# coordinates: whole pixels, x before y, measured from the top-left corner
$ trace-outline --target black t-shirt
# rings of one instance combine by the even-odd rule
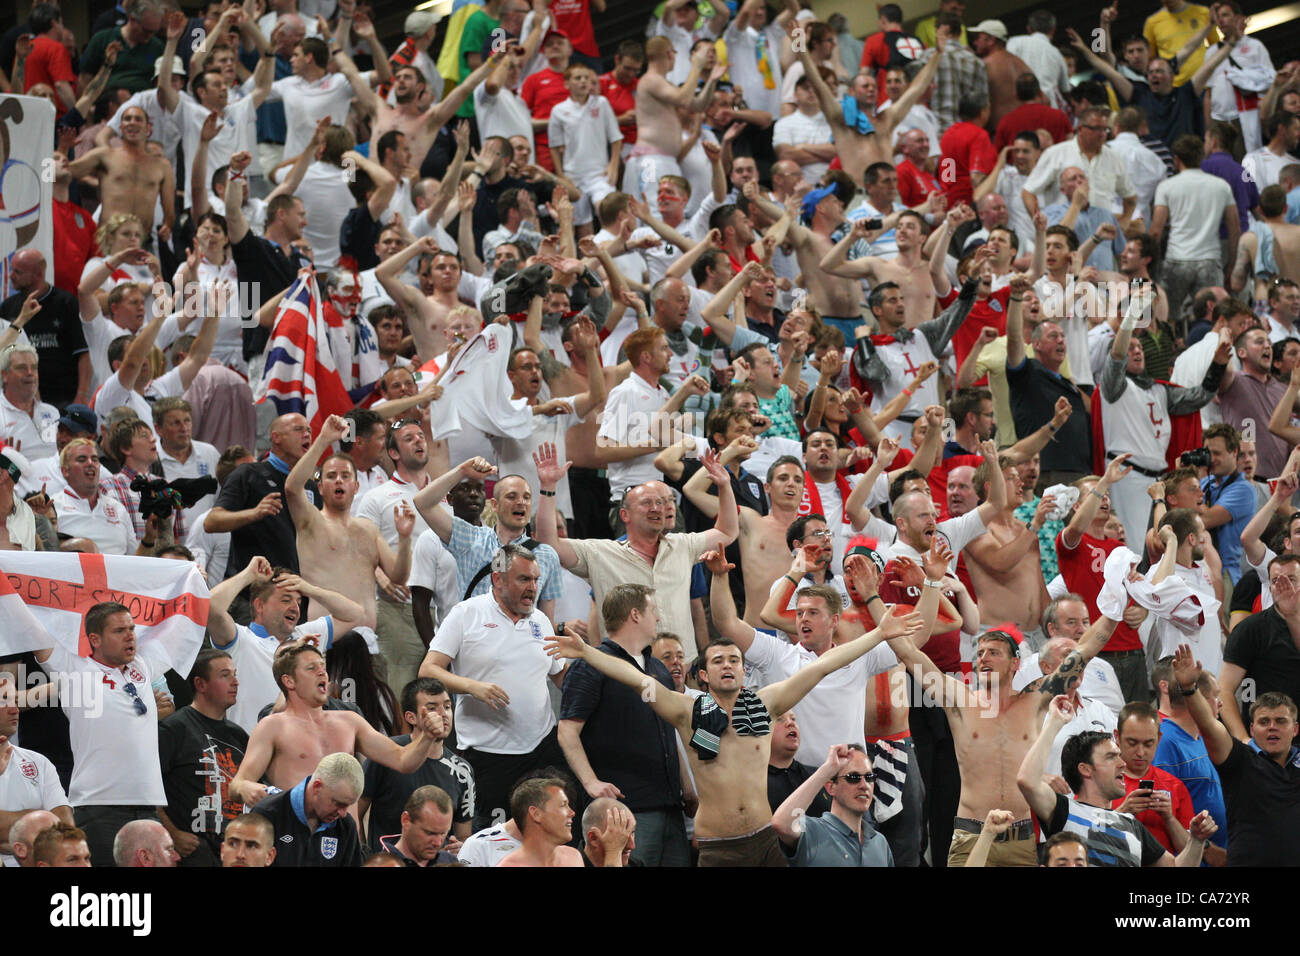
[[[284,506],[279,513],[240,527],[230,533],[230,548],[227,566],[227,578],[243,570],[254,556],[263,556],[274,566],[288,567],[296,574],[299,570],[295,528],[288,508]],[[259,502],[273,491],[283,494],[287,474],[280,471],[268,460],[242,465],[229,476],[221,488],[216,505],[232,513],[256,507]],[[309,497],[318,508],[319,502],[314,481],[309,481],[306,485]]]
[[[167,799],[166,813],[175,827],[195,833],[217,853],[224,824],[243,813],[243,802],[230,797],[229,788],[247,749],[248,735],[241,727],[227,720],[213,720],[187,705],[158,723],[160,767]],[[201,798],[221,796],[220,808],[200,807]]]
[[[523,180],[506,175],[496,184],[490,184],[485,181],[478,186],[476,203],[472,211],[474,240],[476,249],[481,251],[484,237],[491,231],[501,225],[498,213],[498,199],[502,193],[511,188],[528,188],[528,184]]]
[[[302,801],[304,784],[310,785],[309,778],[293,788],[266,798],[254,806],[254,811],[268,818],[274,827],[277,853],[272,866],[277,867],[359,867],[362,862],[361,846],[356,823],[350,813],[344,814],[341,819],[310,831],[293,807],[295,792]]]
[[[255,309],[262,303],[270,300],[293,283],[300,268],[312,265],[294,249],[285,249],[276,243],[256,235],[250,229],[239,242],[232,244],[231,251],[241,289],[241,301],[248,301]],[[247,360],[264,352],[271,330],[258,325],[246,323],[242,331],[244,356]],[[243,293],[248,284],[252,284],[251,293]]]
[[[429,758],[414,773],[404,774],[371,760],[364,761],[365,785],[362,796],[371,801],[367,827],[368,847],[377,848],[381,837],[401,833],[401,814],[411,794],[420,787],[428,785],[436,786],[448,793],[453,802],[453,823],[470,822],[474,815],[475,787],[473,771],[468,762],[445,747],[443,756],[437,759]],[[411,734],[404,734],[391,739],[401,747],[411,742]]]
[[[1130,104],[1140,107],[1146,111],[1150,133],[1172,147],[1173,142],[1181,135],[1189,134],[1199,136],[1204,136],[1204,117],[1201,97],[1195,93],[1190,82],[1174,88],[1170,94],[1157,97],[1146,83],[1134,82]]]
[[[1011,407],[1017,435],[1029,436],[1053,418],[1055,402],[1063,395],[1071,402],[1072,414],[1054,438],[1040,451],[1042,472],[1064,471],[1087,474],[1092,472],[1089,404],[1074,383],[1053,372],[1036,359],[1028,357],[1017,369],[1007,365],[1006,374],[1011,396]]]
[[[769,765],[767,769],[767,788],[769,803],[773,813],[807,780],[815,773],[815,769],[795,760],[788,768],[780,768]],[[818,793],[806,811],[806,816],[819,817],[831,809],[830,799],[823,788]]]
[[[1276,691],[1287,694],[1293,700],[1300,700],[1300,654],[1290,634],[1289,628],[1274,606],[1244,619],[1228,636],[1224,652],[1224,661],[1241,667],[1253,684],[1252,700],[1256,700],[1264,693]],[[1249,727],[1248,707],[1243,707],[1243,722]]]
[[[1234,588],[1231,597],[1230,612],[1237,612],[1241,611],[1250,614],[1254,613],[1254,602],[1262,595],[1262,584],[1257,572],[1252,568],[1244,572]]]
[[[379,264],[379,259],[375,251],[375,246],[378,241],[381,225],[371,216],[368,206],[363,203],[348,212],[340,228],[340,254],[350,255],[356,260],[358,272],[372,269]]]
[[[1228,866],[1295,866],[1300,858],[1300,769],[1291,763],[1281,766],[1235,739],[1228,757],[1217,767],[1225,798],[1229,838],[1228,849]]]
[[[61,289],[52,286],[40,300],[41,309],[24,327],[25,335],[38,353],[41,400],[62,408],[73,401],[76,396],[79,356],[88,352],[76,297]],[[16,293],[0,304],[0,319],[7,323],[17,317],[27,296],[23,293]]]

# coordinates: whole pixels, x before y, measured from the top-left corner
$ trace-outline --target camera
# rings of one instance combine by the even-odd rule
[[[129,488],[140,496],[139,511],[142,517],[147,518],[156,515],[161,519],[168,519],[174,511],[191,507],[207,495],[216,493],[218,486],[214,476],[176,479],[170,483],[153,475],[143,474],[135,476]]]
[[[1180,454],[1179,461],[1180,465],[1185,467],[1200,468],[1209,468],[1211,464],[1210,454],[1208,450],[1204,448],[1196,448]]]

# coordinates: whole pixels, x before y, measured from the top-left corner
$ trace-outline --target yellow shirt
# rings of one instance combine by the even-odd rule
[[[920,40],[925,47],[932,48],[936,46],[936,16],[932,15],[918,22],[913,34]],[[967,31],[963,25],[961,37],[961,44],[969,46]]]
[[[1210,12],[1206,7],[1195,4],[1187,4],[1179,13],[1171,13],[1164,8],[1147,18],[1142,32],[1151,47],[1153,56],[1171,60],[1183,45],[1203,27],[1210,18]],[[1186,62],[1179,64],[1179,69],[1174,79],[1174,85],[1178,86],[1190,80],[1203,63],[1205,48],[1204,43]],[[1216,29],[1211,28],[1207,38],[1209,43],[1216,43],[1219,39]]]
[[[1015,444],[1019,439],[1016,430],[1010,403],[1010,396],[1006,372],[1007,352],[1007,339],[1004,334],[983,348],[975,362],[976,379],[987,375],[989,389],[992,393],[997,426],[997,440],[1000,447]],[[1067,378],[1071,376],[1067,357],[1059,370],[1060,374]],[[1034,353],[1026,342],[1026,358],[1034,358]]]

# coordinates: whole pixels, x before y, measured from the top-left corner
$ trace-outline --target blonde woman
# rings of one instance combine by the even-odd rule
[[[94,237],[102,255],[88,259],[82,273],[82,279],[96,266],[105,262],[108,257],[142,247],[146,232],[138,217],[130,213],[115,213],[100,224]],[[129,260],[116,265],[101,283],[95,293],[100,302],[100,308],[107,314],[107,297],[114,287],[125,282],[140,283],[146,296],[146,314],[152,314],[152,297],[151,292],[154,276],[148,264]]]

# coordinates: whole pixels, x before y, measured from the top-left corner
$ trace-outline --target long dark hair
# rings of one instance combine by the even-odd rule
[[[326,655],[327,670],[334,695],[345,701],[356,705],[368,723],[386,736],[391,736],[399,713],[396,700],[390,688],[376,676],[368,647],[363,637],[355,631],[350,631],[334,640]]]

